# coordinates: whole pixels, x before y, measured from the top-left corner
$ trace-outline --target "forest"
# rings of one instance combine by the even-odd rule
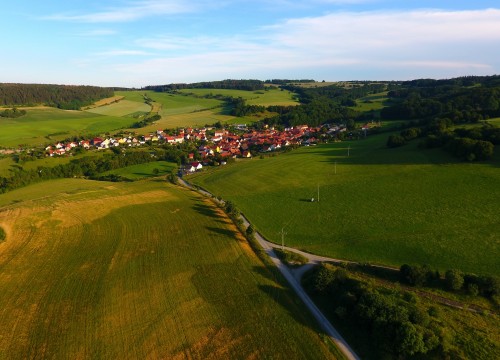
[[[101,99],[113,96],[114,93],[112,89],[93,86],[75,86],[63,85],[41,84],[22,84],[0,83],[0,106],[12,106],[16,105],[31,106],[42,105],[69,110],[79,110],[81,107],[89,105]]]
[[[399,134],[390,135],[387,141],[387,147],[399,147],[416,138],[423,138],[418,145],[422,148],[432,148],[441,147],[460,159],[471,161],[490,159],[493,155],[495,145],[500,145],[500,129],[486,122],[482,127],[466,128],[456,128],[461,124],[474,123],[500,116],[500,76],[489,76],[487,77],[466,77],[447,80],[436,80],[424,79],[405,82],[397,89],[389,91],[388,95],[394,105],[381,109],[381,117],[388,120],[397,119],[410,120],[405,124],[406,129]]]

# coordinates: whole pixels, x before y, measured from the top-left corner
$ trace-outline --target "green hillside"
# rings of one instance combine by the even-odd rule
[[[274,157],[242,161],[230,166],[190,177],[192,181],[235,203],[257,228],[269,239],[278,243],[282,241],[279,233],[283,228],[286,233],[285,241],[287,245],[315,253],[345,259],[399,266],[404,263],[429,264],[438,269],[458,268],[465,271],[498,275],[500,271],[498,256],[500,225],[498,218],[498,206],[500,202],[499,173],[500,158],[498,154],[494,160],[482,163],[461,163],[440,149],[419,150],[415,143],[396,149],[390,149],[385,146],[387,135],[383,134],[358,141],[343,142],[304,148]],[[310,202],[311,198],[318,198],[318,187],[320,201]]]

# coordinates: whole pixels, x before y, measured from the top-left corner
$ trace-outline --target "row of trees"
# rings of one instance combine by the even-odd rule
[[[245,99],[238,97],[237,98],[233,97],[227,97],[226,102],[231,108],[230,115],[241,117],[257,113],[262,112],[266,110],[266,106],[254,105],[247,105]]]
[[[33,84],[14,84],[4,83],[0,85],[0,105],[6,106],[13,105],[45,105],[65,109],[77,110],[84,106],[89,105],[101,99],[113,96],[114,93],[112,89],[92,86],[80,86]]]
[[[440,288],[446,290],[466,292],[474,296],[480,295],[488,298],[497,299],[500,294],[500,278],[492,276],[480,276],[473,274],[464,273],[456,269],[447,270],[444,274],[444,278],[437,270],[431,268],[427,265],[411,265],[405,264],[400,267],[400,282],[413,286],[427,286]]]
[[[264,90],[264,83],[259,80],[241,80],[227,79],[227,80],[207,82],[189,83],[182,83],[161,85],[157,85],[147,86],[142,89],[147,90],[151,90],[157,92],[169,92],[174,90],[187,89],[199,88],[214,89],[225,89],[244,90],[251,91],[260,90]]]

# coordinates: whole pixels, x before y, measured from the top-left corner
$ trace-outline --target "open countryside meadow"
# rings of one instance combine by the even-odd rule
[[[63,110],[52,108],[26,108],[28,113],[24,116],[16,119],[0,118],[0,122],[2,129],[0,133],[0,147],[16,147],[23,144],[31,146],[45,144],[73,136],[103,133],[130,126],[134,119],[115,116],[102,115],[83,111]]]
[[[222,168],[190,176],[189,180],[207,189],[217,196],[233,201],[263,235],[274,243],[281,243],[283,231],[285,244],[314,253],[344,259],[390,265],[397,267],[404,263],[427,264],[439,269],[457,268],[464,271],[496,275],[500,274],[498,255],[500,224],[498,220],[498,205],[500,201],[500,158],[498,153],[494,160],[486,163],[467,163],[459,162],[440,149],[424,150],[418,149],[415,143],[396,149],[386,148],[387,133],[356,141],[348,141],[303,148],[271,157],[246,159]]]
[[[329,344],[318,334],[319,330],[292,292],[285,287],[276,273],[261,262],[224,214],[208,200],[191,191],[179,188],[158,179],[127,183],[111,183],[74,179],[43,182],[4,194],[0,197],[0,226],[7,237],[0,243],[0,334],[0,358],[18,359],[35,358],[121,358],[217,359],[224,358],[322,359],[335,357]]]

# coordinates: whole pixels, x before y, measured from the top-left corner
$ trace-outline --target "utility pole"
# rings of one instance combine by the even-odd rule
[[[284,232],[284,228],[283,226],[280,233],[281,233],[282,244],[281,245],[282,250],[284,250],[284,236],[287,234]]]
[[[317,194],[318,203],[320,200],[319,187],[319,183],[317,187],[317,191],[318,195]]]
[[[348,151],[347,155],[349,158],[350,154],[350,144],[348,147]]]
[[[337,162],[335,160],[334,172],[336,176],[337,173]]]

